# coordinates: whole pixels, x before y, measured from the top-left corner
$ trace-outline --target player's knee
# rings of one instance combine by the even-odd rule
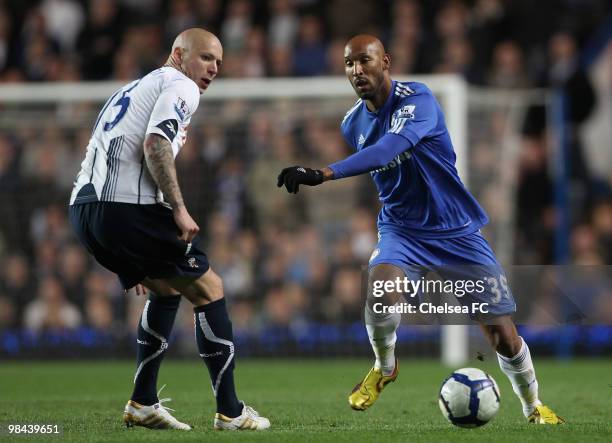
[[[215,273],[211,268],[206,273],[201,276],[196,282],[197,296],[201,297],[206,302],[211,302],[223,298],[223,283],[221,277]]]
[[[372,309],[374,304],[379,303],[390,306],[396,304],[402,293],[397,286],[397,281],[403,279],[405,275],[401,269],[395,266],[387,264],[381,264],[372,267],[369,272],[367,297],[366,304],[366,309]]]
[[[208,283],[208,294],[210,298],[218,299],[223,298],[223,282],[220,276],[215,273],[214,272]]]

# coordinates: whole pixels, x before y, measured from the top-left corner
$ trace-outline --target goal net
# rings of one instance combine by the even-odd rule
[[[323,166],[350,154],[338,128],[343,116],[356,99],[346,79],[335,78],[259,80],[217,80],[203,96],[199,109],[192,120],[187,143],[177,159],[177,169],[188,207],[201,228],[203,246],[215,271],[222,275],[238,343],[244,346],[243,354],[297,355],[322,354],[365,355],[369,350],[362,320],[363,269],[376,243],[375,221],[378,205],[375,189],[367,176],[344,180],[315,189],[303,189],[296,197],[276,189],[276,176],[283,167],[295,164]],[[19,325],[29,329],[28,307],[36,296],[63,299],[80,313],[73,327],[90,332],[94,344],[117,342],[133,333],[144,300],[124,297],[114,278],[93,263],[69,232],[65,207],[100,105],[122,84],[103,83],[0,85],[0,166],[5,165],[5,180],[0,195],[0,262],[22,261],[33,264],[26,271],[31,293],[11,294]],[[461,177],[492,218],[485,233],[503,264],[513,261],[515,175],[521,124],[527,104],[533,97],[469,88],[458,76],[413,76],[409,80],[425,82],[440,100],[455,148]],[[403,352],[426,356],[441,355],[446,362],[456,365],[467,358],[469,329],[464,326],[403,326],[399,334]],[[185,352],[191,352],[193,320],[185,302],[174,333]]]

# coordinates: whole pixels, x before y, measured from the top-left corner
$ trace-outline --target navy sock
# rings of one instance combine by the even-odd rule
[[[137,368],[134,380],[134,389],[131,399],[143,405],[152,405],[158,402],[157,391],[157,378],[159,369],[168,345],[168,339],[171,332],[179,305],[181,296],[158,296],[151,293],[145,306],[138,326],[137,343]]]
[[[236,395],[233,375],[234,365],[234,351],[232,325],[227,312],[225,299],[223,298],[206,305],[194,308],[195,318],[196,341],[200,354],[208,368],[217,405],[217,412],[231,418],[239,416],[242,411],[242,406]]]

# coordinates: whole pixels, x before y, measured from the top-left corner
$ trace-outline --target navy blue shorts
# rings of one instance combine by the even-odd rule
[[[129,289],[141,282],[146,277],[153,279],[180,277],[198,278],[210,268],[207,257],[192,241],[191,245],[177,237],[180,233],[170,209],[158,204],[144,205],[110,202],[96,202],[69,206],[69,220],[79,240],[102,266],[117,274],[124,288]]]
[[[379,264],[391,264],[401,268],[409,279],[416,281],[421,279],[430,272],[437,274],[444,280],[453,282],[457,299],[463,305],[470,305],[474,303],[486,303],[489,314],[496,316],[511,314],[516,311],[516,305],[504,271],[488,243],[479,231],[458,238],[435,239],[414,238],[398,228],[386,226],[380,229],[378,243],[369,261],[370,268]]]

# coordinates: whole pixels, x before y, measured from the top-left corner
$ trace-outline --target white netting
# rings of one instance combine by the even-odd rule
[[[321,78],[312,80],[217,81],[203,97],[201,107],[192,121],[187,144],[176,162],[188,207],[200,225],[211,263],[224,279],[226,293],[232,300],[232,317],[237,331],[259,331],[273,325],[294,329],[309,323],[361,322],[361,265],[366,263],[376,241],[375,216],[378,209],[375,189],[367,177],[339,181],[292,196],[275,188],[276,175],[284,166],[300,163],[321,167],[349,154],[338,128],[343,115],[356,99],[344,78]],[[0,256],[6,261],[25,260],[29,290],[16,295],[18,314],[27,317],[28,305],[39,291],[53,293],[51,297],[64,298],[80,312],[80,322],[102,328],[111,324],[128,332],[140,313],[137,305],[124,308],[114,279],[98,269],[75,242],[66,223],[66,203],[100,105],[119,85],[114,83],[0,86],[0,165],[6,165],[0,193]],[[539,95],[468,89],[462,80],[453,76],[424,76],[410,79],[427,83],[442,104],[458,157],[458,167],[466,183],[490,214],[492,223],[485,231],[502,261],[509,262],[513,256],[515,174],[520,142],[519,130],[528,104],[543,100]],[[188,312],[179,328],[185,331],[190,342],[192,322]]]

